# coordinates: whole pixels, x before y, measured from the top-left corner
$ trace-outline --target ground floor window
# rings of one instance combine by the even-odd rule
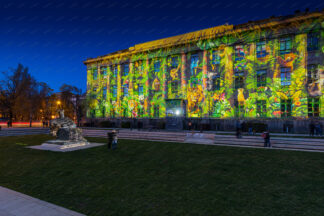
[[[144,108],[140,107],[138,109],[138,117],[143,117],[143,109]]]
[[[159,118],[159,106],[158,105],[154,105],[154,109],[153,112],[154,110],[153,117],[155,118]]]
[[[172,81],[171,84],[171,92],[175,94],[177,94],[179,89],[179,82],[177,81]]]
[[[281,100],[281,117],[290,117],[292,112],[292,101],[291,99],[287,99],[285,100]]]
[[[308,98],[308,117],[319,117],[320,111],[320,99],[318,98]]]
[[[266,101],[264,100],[257,100],[257,116],[260,117],[266,117],[267,112],[266,105]]]
[[[244,117],[244,102],[242,101],[237,101],[236,99],[235,104],[235,117]]]

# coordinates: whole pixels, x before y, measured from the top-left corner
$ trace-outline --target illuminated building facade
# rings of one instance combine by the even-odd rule
[[[87,59],[84,63],[87,67],[87,96],[90,102],[89,106],[88,117],[95,118],[161,118],[172,117],[195,118],[203,118],[219,120],[241,118],[268,121],[285,120],[290,121],[316,119],[321,121],[324,116],[324,11],[319,12],[301,13],[289,16],[277,17],[235,25],[224,25],[136,45],[132,47],[103,56]]]

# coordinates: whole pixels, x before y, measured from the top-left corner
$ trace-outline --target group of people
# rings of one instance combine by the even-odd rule
[[[264,140],[264,147],[268,147],[271,148],[272,146],[271,147],[270,137],[270,133],[268,129],[266,129],[261,135]],[[240,120],[239,119],[236,123],[236,136],[238,139],[242,138],[242,131],[244,124],[245,123]],[[249,133],[247,134],[251,135],[255,135],[255,129],[254,131],[252,127],[249,127]]]
[[[322,136],[323,131],[322,130],[322,125],[318,122],[311,122],[309,126],[309,131],[310,129],[309,134],[311,136]]]

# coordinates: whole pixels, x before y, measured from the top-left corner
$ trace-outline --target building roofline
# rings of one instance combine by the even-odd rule
[[[228,35],[236,33],[241,33],[247,31],[258,29],[268,28],[288,23],[300,21],[323,16],[324,14],[324,10],[309,13],[311,12],[302,12],[296,11],[295,15],[291,15],[275,17],[273,16],[269,18],[261,20],[254,21],[250,21],[242,24],[234,25],[229,25],[227,24],[196,31],[183,34],[160,39],[142,43],[136,44],[129,48],[113,52],[106,55],[95,57],[97,58],[89,58],[83,62],[85,65],[100,61],[116,58],[118,58],[137,53],[160,48],[166,48],[172,46],[181,45],[193,42],[199,40],[214,38],[225,35]]]

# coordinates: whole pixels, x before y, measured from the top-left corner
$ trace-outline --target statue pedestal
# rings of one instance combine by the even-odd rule
[[[31,146],[26,147],[28,148],[42,150],[52,151],[59,152],[65,152],[78,150],[90,148],[99,146],[106,145],[103,143],[98,143],[80,142],[74,142],[68,141],[63,144],[62,144],[60,139],[59,142],[54,142],[57,140],[51,140],[46,142],[41,145]]]

